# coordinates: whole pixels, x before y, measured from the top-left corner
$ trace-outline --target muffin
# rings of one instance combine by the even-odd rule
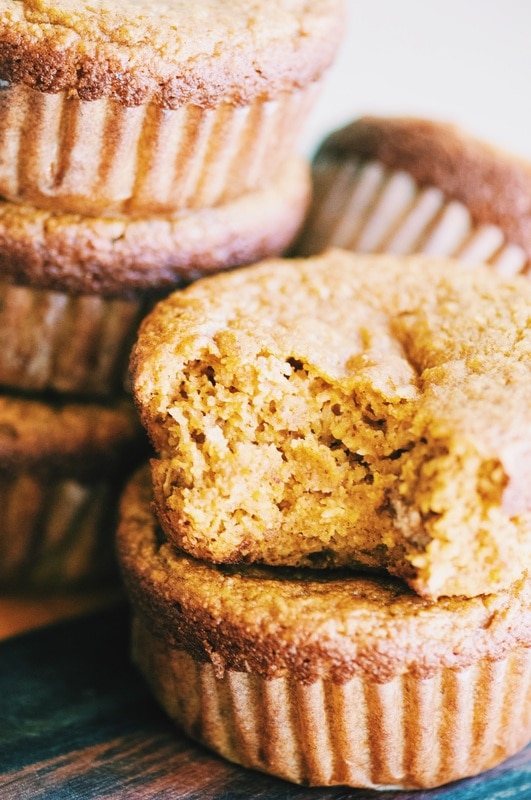
[[[93,217],[40,210],[10,202],[0,202],[0,275],[11,282],[77,294],[81,293],[123,297],[135,292],[168,290],[208,273],[249,264],[264,257],[281,253],[290,245],[301,225],[310,197],[309,166],[303,158],[293,156],[284,166],[283,172],[266,186],[217,207],[183,212],[173,216],[139,219],[116,217]]]
[[[314,160],[314,202],[296,250],[301,255],[310,255],[334,246],[361,252],[406,254],[420,252],[432,255],[457,257],[466,263],[487,262],[500,274],[507,276],[528,270],[531,252],[531,164],[476,138],[457,126],[423,119],[365,117],[331,134],[321,145]]]
[[[118,535],[118,558],[133,610],[133,656],[162,707],[188,735],[234,762],[303,784],[406,789],[428,788],[487,770],[527,744],[531,728],[531,610],[529,581],[525,576],[505,591],[474,598],[443,598],[436,603],[420,598],[395,578],[349,572],[218,566],[199,561],[173,548],[166,540],[150,508],[150,477],[147,471],[132,480],[123,497]]]
[[[146,438],[130,400],[107,405],[86,404],[21,398],[2,395],[0,399],[0,501],[2,509],[2,525],[0,531],[0,586],[20,591],[83,587],[117,580],[114,540],[117,500],[126,479],[148,453]]]
[[[272,260],[244,270],[205,279],[161,301],[142,323],[131,361],[133,391],[138,410],[156,451],[152,466],[155,507],[168,539],[196,557],[220,563],[256,562],[280,566],[340,567],[359,564],[386,569],[407,581],[421,595],[434,599],[444,595],[475,595],[506,588],[530,565],[531,496],[527,474],[531,456],[530,283],[522,277],[504,280],[485,266],[463,270],[456,261],[424,257],[362,256],[334,249],[314,259]]]
[[[63,3],[0,0],[0,195],[8,200],[46,210],[95,216],[120,214],[142,218],[223,204],[277,180],[291,153],[326,71],[335,56],[344,25],[344,0],[279,0],[266,4],[258,1],[230,4],[217,0],[165,2],[69,0]]]

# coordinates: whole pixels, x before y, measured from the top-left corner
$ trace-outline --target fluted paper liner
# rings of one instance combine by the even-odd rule
[[[228,671],[217,673],[214,663],[200,663],[185,652],[173,648],[150,632],[138,615],[133,620],[133,657],[162,707],[186,733],[231,761],[299,783],[321,786],[343,784],[354,787],[408,789],[429,788],[488,770],[526,745],[531,732],[531,652],[521,647],[500,660],[482,658],[462,671],[442,667],[432,677],[421,679],[412,674],[399,675],[386,683],[377,683],[370,676],[359,675],[340,685],[324,679],[307,685],[289,677],[266,680],[252,673]]]
[[[0,282],[0,384],[7,388],[30,390],[53,390],[95,396],[105,396],[123,393],[128,388],[126,376],[130,351],[139,322],[149,308],[149,302],[137,299],[125,300],[94,295],[73,295]]]
[[[74,479],[40,479],[38,475],[23,472],[10,476],[0,473],[0,502],[2,509],[2,530],[0,538],[0,583],[4,586],[16,586],[18,590],[56,590],[61,587],[75,588],[116,579],[112,540],[117,487],[115,481],[103,480],[88,484]]]
[[[445,257],[454,257],[467,264],[488,262],[502,276],[511,276],[525,270],[527,263],[526,254],[520,246],[508,242],[502,230],[496,225],[476,224],[465,205],[448,197],[436,186],[420,186],[406,171],[387,169],[380,161],[352,158],[341,163],[323,159],[314,168],[314,200],[296,250],[299,255],[316,254],[332,246],[363,253],[389,253],[403,255],[417,253]]]
[[[19,590],[55,591],[60,588],[78,589],[109,581],[118,582],[113,536],[116,524],[118,498],[128,477],[146,458],[149,448],[131,399],[124,397],[108,402],[76,402],[48,394],[27,396],[13,392],[0,395],[0,506],[3,514],[0,532],[0,586]]]
[[[108,98],[84,102],[66,92],[43,93],[23,85],[3,86],[0,92],[0,144],[3,154],[0,164],[0,195],[6,199],[48,210],[89,215],[124,214],[132,217],[173,214],[183,210],[216,206],[263,187],[276,178],[287,158],[293,155],[296,139],[315,100],[319,84],[315,83],[295,92],[285,92],[275,100],[254,102],[247,106],[222,105],[205,109],[191,105],[173,110],[150,104],[128,107]]]

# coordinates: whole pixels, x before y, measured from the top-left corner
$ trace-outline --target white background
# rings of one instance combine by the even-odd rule
[[[320,99],[302,139],[302,149],[310,155],[326,133],[364,114],[421,116],[457,123],[472,133],[497,145],[531,159],[531,0],[348,0],[348,28],[336,62],[328,74]]]

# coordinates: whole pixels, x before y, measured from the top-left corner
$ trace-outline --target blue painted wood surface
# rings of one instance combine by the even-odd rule
[[[129,663],[127,609],[118,608],[47,628],[0,643],[0,799],[7,800],[193,800],[369,800],[374,797],[383,800],[506,800],[531,800],[531,746],[488,773],[431,791],[407,792],[379,792],[336,787],[329,789],[313,789],[297,786],[234,766],[193,743],[172,726],[156,706],[143,683]]]

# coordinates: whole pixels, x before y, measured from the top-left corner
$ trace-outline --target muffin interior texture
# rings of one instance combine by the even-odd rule
[[[528,556],[529,500],[521,472],[529,456],[529,415],[520,401],[529,381],[528,304],[517,285],[503,284],[482,270],[456,273],[454,264],[414,259],[398,265],[391,260],[354,259],[338,252],[300,265],[261,266],[246,281],[234,276],[195,289],[183,300],[176,297],[167,309],[179,333],[158,363],[157,375],[148,375],[135,354],[136,391],[141,411],[160,457],[152,463],[156,506],[168,536],[196,556],[222,562],[254,561],[293,566],[383,566],[406,580],[425,596],[483,592],[486,584],[500,586],[520,573]],[[162,313],[147,335],[151,346],[172,321]],[[229,294],[237,301],[234,313],[225,302]]]

